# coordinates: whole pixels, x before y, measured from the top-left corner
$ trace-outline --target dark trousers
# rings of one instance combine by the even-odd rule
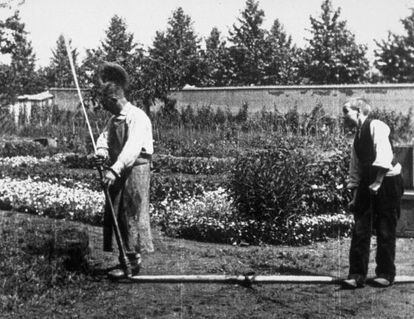
[[[373,230],[375,230],[377,238],[376,267],[375,271],[376,276],[386,278],[393,282],[396,273],[395,260],[396,234],[396,227],[400,212],[400,203],[403,192],[403,183],[401,175],[390,177],[385,177],[377,195],[372,195],[369,191],[369,183],[361,183],[358,190],[354,215],[355,223],[353,229],[349,259],[350,265],[349,274],[349,278],[354,278],[361,281],[365,280],[367,275],[370,250],[370,241]]]

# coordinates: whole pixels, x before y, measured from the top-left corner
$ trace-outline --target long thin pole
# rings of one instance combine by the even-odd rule
[[[116,240],[118,247],[120,255],[120,259],[121,265],[125,272],[128,277],[131,273],[126,255],[125,247],[124,247],[120,233],[119,227],[115,213],[113,205],[109,192],[108,186],[103,183],[103,169],[100,165],[97,168],[106,199],[110,209]],[[88,117],[79,85],[74,64],[69,42],[68,42],[66,37],[64,37],[65,44],[68,55],[69,61],[75,84],[78,94],[87,125],[90,136],[93,146],[94,151],[96,154],[97,149]]]
[[[342,283],[343,279],[337,277],[327,276],[306,276],[284,275],[259,275],[255,276],[243,275],[238,275],[234,276],[230,275],[141,275],[137,276],[133,276],[129,278],[131,281],[139,283],[225,283],[246,285],[259,284],[332,284],[334,285]],[[414,284],[414,276],[396,276],[395,279],[394,284]]]

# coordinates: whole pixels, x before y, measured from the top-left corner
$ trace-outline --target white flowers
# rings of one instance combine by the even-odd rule
[[[52,156],[46,156],[42,158],[38,158],[31,156],[25,156],[3,157],[5,158],[0,157],[0,165],[6,166],[10,166],[12,168],[18,167],[24,165],[29,166],[33,166],[37,164],[52,163],[61,163],[69,154],[70,156],[69,152],[68,154],[59,153]]]
[[[94,191],[81,187],[70,188],[47,182],[39,182],[29,179],[23,180],[19,180],[8,178],[0,179],[0,201],[9,205],[16,210],[30,210],[34,213],[41,215],[47,212],[54,217],[65,217],[66,214],[68,219],[75,219],[75,217],[84,215],[82,219],[87,218],[87,216],[94,217],[102,213],[104,202],[104,197],[103,193]]]

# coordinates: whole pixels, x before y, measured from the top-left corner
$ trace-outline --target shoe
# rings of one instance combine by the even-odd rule
[[[129,276],[135,276],[139,274],[141,267],[141,257],[140,255],[137,255],[133,256],[129,256],[128,258],[130,263],[131,269],[131,275]]]
[[[356,280],[357,279],[345,279],[347,280],[343,280],[341,284],[343,289],[354,289],[358,288],[358,284]]]
[[[131,272],[131,276],[137,276],[139,273],[140,272],[141,264],[139,264],[137,265],[133,267],[132,266]]]
[[[393,282],[385,278],[381,277],[377,277],[372,280],[372,281],[375,286],[380,287],[388,287],[392,285],[393,283]]]
[[[108,278],[112,279],[113,280],[118,280],[127,277],[124,271],[125,270],[123,270],[119,268],[115,268],[107,273]]]

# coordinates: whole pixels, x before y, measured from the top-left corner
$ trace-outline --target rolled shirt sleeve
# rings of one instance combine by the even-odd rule
[[[96,145],[97,150],[96,151],[96,155],[103,156],[104,158],[108,158],[109,157],[108,144],[108,131],[109,123],[110,123],[112,119],[111,119],[104,129],[100,135],[97,140]]]
[[[377,120],[373,120],[370,124],[371,135],[373,140],[374,148],[376,156],[374,161],[372,165],[378,167],[382,168],[388,171],[393,169],[392,160],[393,162],[393,153],[391,144],[389,140],[390,129],[384,122]]]

